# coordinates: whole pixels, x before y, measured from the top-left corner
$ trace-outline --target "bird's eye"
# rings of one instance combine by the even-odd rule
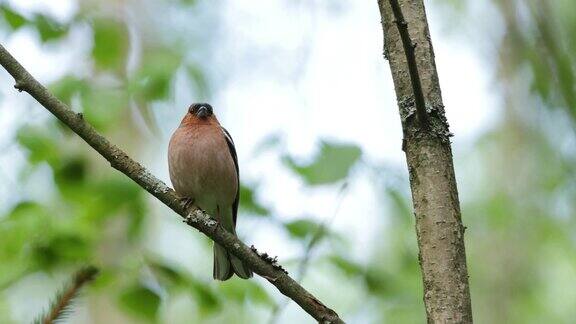
[[[197,104],[192,104],[188,109],[188,113],[194,115],[199,115],[197,114],[201,111],[205,111],[201,113],[209,116],[213,114],[213,111],[212,106],[206,103],[195,103]]]

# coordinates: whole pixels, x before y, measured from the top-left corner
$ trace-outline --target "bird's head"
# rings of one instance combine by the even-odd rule
[[[195,103],[190,106],[188,110],[188,114],[189,114],[203,120],[210,118],[213,114],[213,109],[211,105],[206,103]]]
[[[208,125],[219,124],[213,112],[213,109],[211,105],[207,103],[195,103],[189,106],[188,111],[182,120],[181,125],[185,126],[202,125]]]

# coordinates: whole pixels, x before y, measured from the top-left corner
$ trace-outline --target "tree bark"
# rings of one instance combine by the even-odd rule
[[[283,294],[291,299],[318,321],[324,323],[344,323],[336,312],[326,306],[294,280],[288,274],[276,261],[265,254],[259,254],[254,247],[248,247],[234,235],[225,230],[214,218],[194,206],[186,208],[174,191],[138,163],[96,131],[92,126],[85,121],[82,114],[73,112],[63,103],[55,97],[27,71],[4,47],[0,44],[0,63],[16,81],[15,88],[28,93],[106,159],[113,168],[123,173],[182,217],[185,223],[197,229],[225,248],[229,252],[248,264],[253,271],[269,281]]]
[[[404,139],[402,147],[406,155],[416,221],[416,228],[419,250],[419,260],[423,277],[424,299],[428,323],[472,323],[472,315],[464,241],[465,228],[462,223],[450,143],[450,133],[445,115],[423,0],[378,0],[381,15],[384,38],[384,56],[389,60],[402,123]],[[410,78],[418,77],[425,100],[425,117],[420,116],[415,97],[414,80]],[[410,59],[410,55],[414,55],[415,59]],[[418,71],[414,77],[413,70]],[[410,62],[417,66],[409,66]]]

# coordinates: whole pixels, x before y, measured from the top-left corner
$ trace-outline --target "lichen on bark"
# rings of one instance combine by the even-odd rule
[[[428,323],[472,323],[472,316],[464,240],[464,227],[462,223],[450,143],[451,135],[445,113],[423,1],[419,0],[378,0],[382,21],[385,49],[392,73],[404,135],[403,146],[406,156],[416,220],[416,228],[419,250],[419,262],[421,267],[424,286],[424,299]],[[425,101],[425,125],[417,119],[413,87],[408,71],[407,54],[399,30],[396,21],[390,2],[398,2],[407,26],[416,59],[418,75]]]

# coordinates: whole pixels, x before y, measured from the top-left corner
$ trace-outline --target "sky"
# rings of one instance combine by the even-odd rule
[[[223,53],[234,53],[238,56],[255,51],[273,52],[274,58],[252,53],[253,57],[265,57],[262,63],[247,64],[246,72],[235,74],[216,100],[216,107],[227,110],[222,123],[231,131],[240,150],[240,160],[246,166],[255,147],[270,133],[284,133],[287,151],[297,156],[307,157],[316,152],[318,140],[325,139],[359,144],[368,160],[387,165],[406,174],[404,154],[401,150],[401,126],[388,64],[382,57],[382,32],[376,2],[344,2],[340,8],[321,10],[319,1],[287,8],[284,1],[270,1],[265,4],[247,0],[230,2],[225,13],[225,22],[229,25]],[[433,5],[428,5],[428,14],[446,112],[454,137],[455,152],[473,142],[495,118],[496,98],[490,92],[490,76],[486,75],[482,60],[472,48],[442,32],[441,17]],[[290,215],[309,214],[322,218],[333,212],[328,206],[338,205],[338,188],[319,188],[311,191],[278,164],[263,160],[242,169],[247,179],[262,182],[264,198],[283,214]],[[346,229],[360,244],[371,236],[365,234],[375,230],[376,219],[383,216],[368,174],[354,174],[358,177],[352,181],[343,201],[333,224],[338,229]],[[357,222],[353,215],[364,218],[364,222]],[[262,243],[269,246],[269,237]]]
[[[259,184],[259,196],[282,220],[304,217],[332,220],[330,225],[334,230],[345,232],[353,244],[349,249],[361,260],[371,256],[365,249],[386,224],[380,201],[370,174],[354,169],[348,187],[341,195],[339,186],[309,188],[283,166],[279,154],[269,151],[255,157],[254,152],[271,134],[282,135],[284,150],[304,160],[316,151],[321,140],[359,144],[364,153],[363,160],[387,167],[397,173],[390,177],[406,177],[405,159],[401,147],[401,127],[388,62],[382,58],[382,31],[376,1],[339,1],[327,8],[323,7],[323,1],[272,1],[230,0],[221,6],[223,23],[213,61],[234,72],[227,76],[225,70],[214,67],[223,81],[212,102],[223,126],[229,130],[236,142],[243,181]],[[456,155],[474,142],[497,117],[498,96],[491,89],[492,76],[477,50],[449,33],[437,6],[428,0],[427,12],[447,117],[454,135],[453,148]],[[34,188],[15,188],[17,171],[25,161],[25,154],[12,142],[19,123],[41,122],[50,116],[41,108],[28,110],[20,103],[37,106],[31,99],[22,100],[23,93],[15,97],[10,78],[3,71],[0,75],[0,149],[0,208],[7,208],[25,194],[40,198],[46,192],[35,192]],[[56,62],[73,62],[73,58],[89,48],[80,29],[71,36],[65,48],[53,48],[48,51],[38,45],[32,33],[20,32],[9,36],[0,30],[0,41],[36,78],[46,83],[57,79],[71,67]],[[159,148],[146,155],[144,163],[159,177],[169,184],[165,153],[169,137],[188,105],[195,100],[183,81],[174,88],[175,106],[156,114],[163,118],[161,136],[154,142]],[[297,247],[287,243],[288,238],[274,230],[272,225],[249,220],[240,220],[239,234],[250,237],[250,244],[264,247],[282,260],[297,257],[300,252]],[[64,20],[77,9],[73,0],[46,1],[10,0],[12,6],[29,10],[45,10]],[[173,229],[156,238],[154,248],[168,250],[174,239],[186,240],[183,235],[171,235]],[[37,180],[42,182],[47,170],[40,168]]]

